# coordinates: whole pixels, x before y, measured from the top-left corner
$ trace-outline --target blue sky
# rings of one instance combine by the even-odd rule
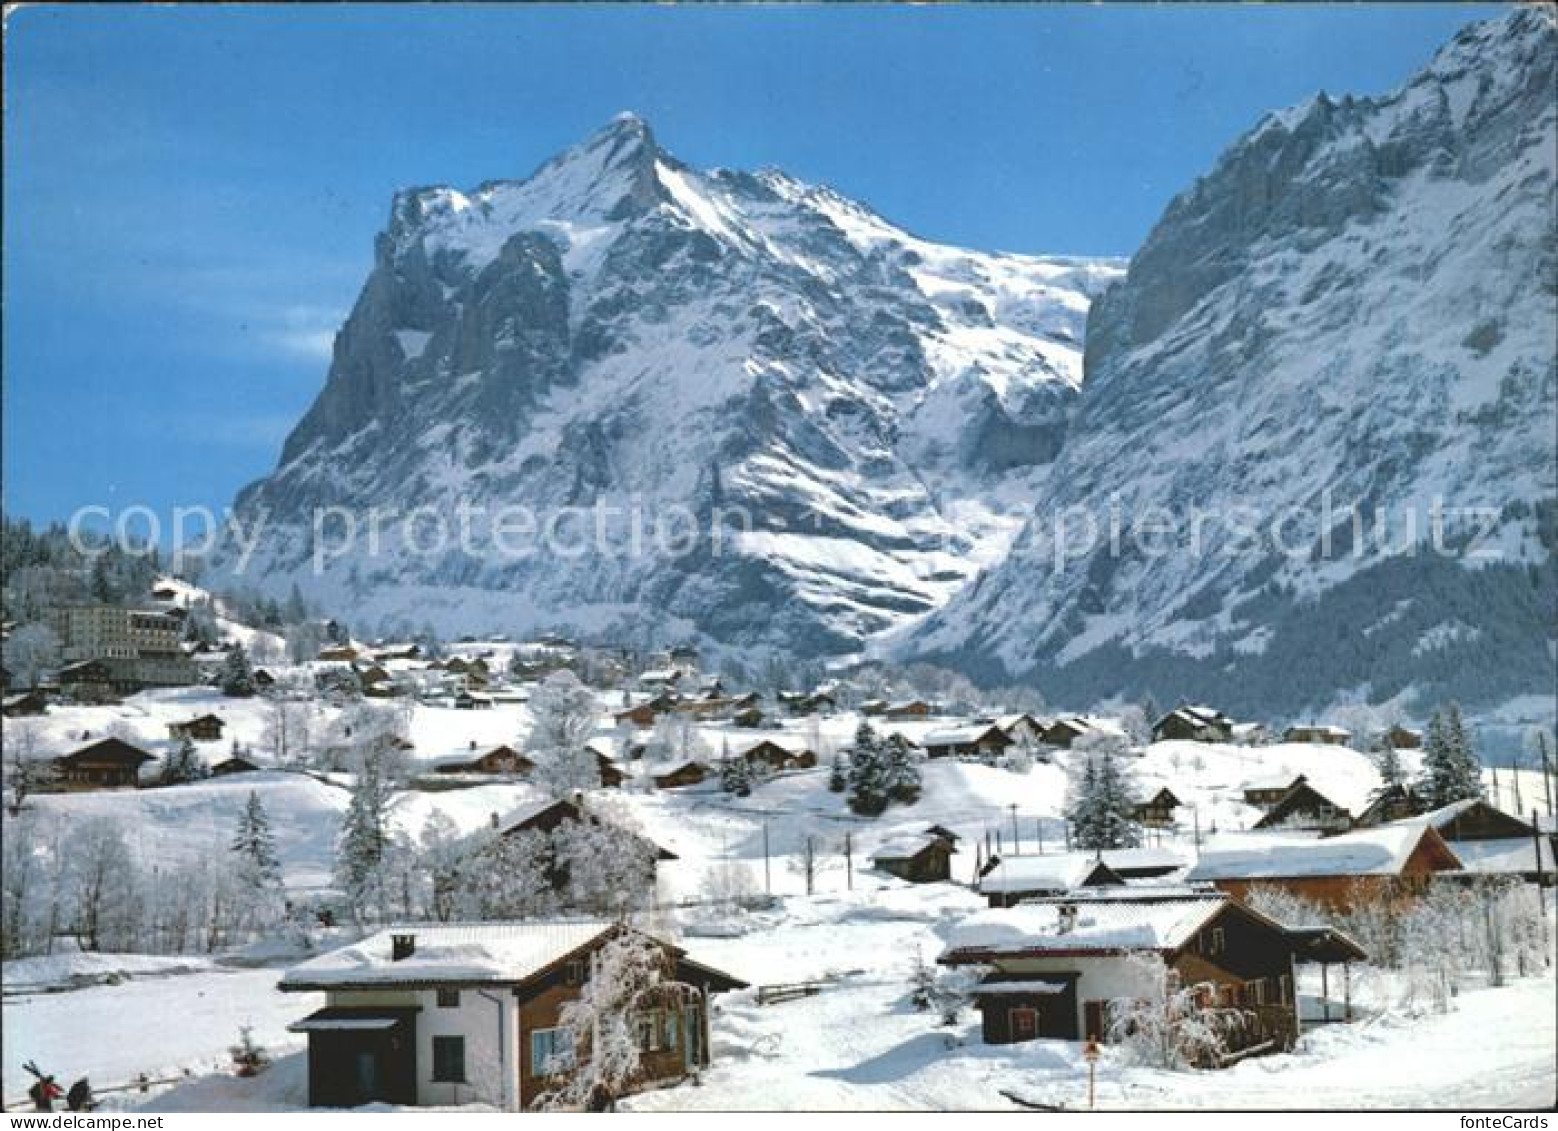
[[[35,7],[10,13],[6,37],[4,495],[6,512],[47,521],[82,505],[225,506],[239,487],[271,469],[282,439],[324,382],[331,334],[354,300],[396,187],[522,176],[626,108],[646,116],[665,147],[692,165],[775,166],[864,200],[894,221],[929,238],[976,247],[1052,253],[1130,255],[1169,200],[1261,115],[1319,91],[1379,93],[1402,81],[1463,23],[1504,10],[1487,6],[964,7],[259,7]]]

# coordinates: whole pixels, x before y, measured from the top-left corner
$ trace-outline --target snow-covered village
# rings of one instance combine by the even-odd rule
[[[1558,37],[1551,7],[1267,11],[791,9],[632,10],[427,9],[74,11],[44,4],[9,16],[8,71],[7,207],[55,256],[7,243],[7,313],[0,875],[0,1105],[8,1113],[893,1111],[910,1112],[1549,1111],[1558,1099],[1558,322]],[[1188,154],[1143,155],[1142,221],[1096,255],[967,251],[884,220],[867,195],[932,231],[892,172],[774,126],[685,123],[700,165],[670,154],[710,35],[731,53],[771,28],[794,52],[794,94],[849,50],[870,76],[847,96],[887,121],[912,59],[965,59],[1027,75],[991,36],[1048,44],[1071,81],[1102,82],[1083,57],[1096,48],[1212,63],[1182,41],[1201,25],[1225,50],[1286,25],[1297,48],[1229,67],[1248,103]],[[351,247],[350,271],[266,258],[286,241],[272,216],[245,269],[278,269],[295,398],[210,408],[211,365],[157,360],[184,331],[159,304],[122,340],[115,288],[156,270],[213,325],[231,265],[104,235],[104,295],[55,280],[101,161],[154,197],[160,115],[206,139],[199,182],[246,176],[276,130],[297,132],[288,167],[368,165],[394,196],[341,205],[315,237]],[[609,96],[668,111],[596,114],[582,131],[511,123],[439,145],[452,78],[514,83],[499,28],[557,48],[525,81],[535,118],[589,67]],[[348,41],[381,107],[347,101],[328,141],[295,112]],[[403,79],[374,71],[410,28],[469,53]],[[624,77],[608,65],[631,24],[690,70]],[[71,386],[50,357],[103,366],[110,347],[145,403],[124,409],[107,382]],[[1231,99],[1232,78],[1170,84],[1185,108]],[[172,246],[222,224],[193,204],[163,233]],[[543,158],[531,176],[496,181],[520,136]],[[286,92],[264,107],[223,100],[259,78]],[[279,418],[240,437],[212,414]],[[477,169],[473,189],[403,186]],[[60,330],[63,295],[96,330]],[[312,325],[304,294],[340,291]],[[166,57],[188,100],[151,77]],[[934,115],[913,128],[956,151]],[[272,331],[242,312],[246,349]],[[107,142],[120,114],[146,136]]]

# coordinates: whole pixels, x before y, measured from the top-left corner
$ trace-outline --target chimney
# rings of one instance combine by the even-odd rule
[[[393,934],[391,938],[392,946],[391,960],[397,962],[410,957],[415,953],[416,940],[414,934]]]
[[[1072,933],[1076,926],[1078,910],[1075,904],[1066,903],[1061,905],[1058,909],[1058,924],[1057,933],[1063,935]]]

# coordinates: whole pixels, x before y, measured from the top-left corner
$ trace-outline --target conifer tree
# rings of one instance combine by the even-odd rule
[[[891,786],[886,752],[878,736],[868,722],[861,721],[850,751],[849,767],[848,800],[851,809],[858,814],[872,816],[881,814],[888,805]]]
[[[200,780],[209,776],[209,771],[204,762],[197,753],[192,739],[187,734],[182,737],[178,746],[164,760],[159,781],[164,785],[182,784]]]
[[[389,849],[388,814],[390,790],[380,771],[377,758],[366,758],[353,787],[351,798],[345,814],[337,852],[336,880],[347,896],[359,921],[365,921],[369,912],[382,912],[385,904],[383,869]]]
[[[242,872],[257,886],[279,884],[281,878],[279,861],[268,816],[257,791],[251,790],[244,809],[241,813],[230,849],[238,858]]]
[[[245,650],[241,644],[235,644],[226,657],[219,672],[218,683],[223,694],[230,697],[250,697],[257,693],[253,672]]]
[[[1483,792],[1480,777],[1480,764],[1467,736],[1458,706],[1452,703],[1443,713],[1436,711],[1430,718],[1423,748],[1423,773],[1418,789],[1428,807],[1434,809],[1468,798],[1480,798]]]
[[[1139,827],[1133,816],[1134,803],[1129,786],[1114,757],[1108,750],[1089,755],[1080,773],[1073,781],[1070,808],[1067,814],[1073,845],[1084,850],[1099,850],[1133,847],[1140,843]]]
[[[902,735],[895,733],[887,738],[884,749],[888,796],[891,801],[911,804],[918,800],[921,792],[921,774],[914,748]]]
[[[835,793],[844,793],[848,787],[849,780],[847,763],[842,753],[838,753],[834,757],[828,783],[829,791]]]

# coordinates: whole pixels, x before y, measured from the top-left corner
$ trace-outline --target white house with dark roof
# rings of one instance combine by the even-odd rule
[[[468,925],[410,925],[391,928],[287,970],[278,987],[284,992],[324,993],[325,1005],[289,1027],[308,1036],[309,1103],[317,1107],[355,1107],[377,1102],[414,1106],[487,1104],[509,1112],[529,1108],[587,1047],[558,1025],[562,1004],[577,998],[594,970],[593,957],[616,932],[633,929],[599,919]],[[640,1042],[640,1086],[663,1084],[690,1075],[709,1062],[708,997],[746,984],[694,960],[668,941],[642,936],[665,952],[667,991],[645,999],[634,1023]]]

